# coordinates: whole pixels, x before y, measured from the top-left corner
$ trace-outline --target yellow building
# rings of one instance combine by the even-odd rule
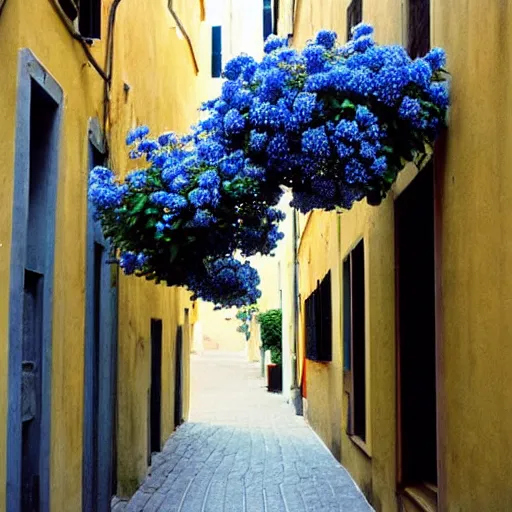
[[[129,166],[124,140],[128,130],[139,124],[148,124],[156,135],[167,130],[186,131],[197,117],[197,50],[204,11],[203,2],[156,0],[141,2],[134,0],[73,1],[69,0],[0,1],[0,125],[0,164],[2,168],[0,196],[0,402],[0,511],[37,510],[47,511],[109,510],[111,495],[129,496],[145,476],[151,456],[188,413],[188,347],[196,311],[185,292],[118,275],[116,266],[106,265],[108,249],[92,218],[87,199],[88,172],[93,165],[106,161],[117,173],[125,173]]]
[[[433,163],[419,173],[412,167],[405,169],[386,200],[378,207],[368,206],[365,202],[342,214],[315,212],[308,217],[299,246],[300,338],[298,370],[308,420],[337,458],[342,461],[377,511],[436,510],[447,512],[512,511],[512,371],[511,325],[510,305],[512,301],[512,224],[507,208],[512,192],[511,168],[512,162],[512,2],[380,0],[324,1],[303,0],[295,3],[293,42],[299,48],[321,28],[334,29],[342,40],[347,37],[347,28],[363,19],[375,27],[376,40],[382,44],[400,43],[414,52],[433,45],[446,48],[453,84],[449,129],[436,147]],[[306,326],[311,310],[311,295],[321,282],[324,292],[331,283],[332,353],[317,358],[306,345]]]

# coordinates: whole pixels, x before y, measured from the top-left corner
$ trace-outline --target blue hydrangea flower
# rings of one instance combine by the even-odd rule
[[[233,135],[239,134],[244,130],[245,126],[245,118],[235,109],[230,109],[226,114],[224,118],[224,127],[225,131],[228,136]]]
[[[342,139],[349,142],[353,142],[358,141],[361,137],[361,133],[358,125],[356,121],[349,121],[343,118],[336,127],[335,134],[336,137]]]
[[[426,88],[430,82],[432,77],[432,70],[430,66],[426,60],[422,59],[417,59],[410,67],[410,77],[412,82],[418,85],[423,88]]]
[[[315,93],[302,92],[297,95],[293,104],[293,110],[296,117],[299,122],[305,124],[309,123],[313,120],[313,115],[317,106],[317,97]]]
[[[126,138],[126,143],[128,146],[134,143],[135,141],[140,140],[147,136],[149,133],[149,128],[146,126],[138,126],[129,132]]]
[[[267,55],[280,48],[288,46],[288,39],[283,37],[279,37],[275,35],[270,35],[265,42],[264,47],[264,51]]]
[[[424,58],[428,63],[431,67],[433,71],[437,71],[442,68],[446,65],[446,54],[444,50],[440,48],[432,48],[427,54]]]
[[[192,224],[194,227],[198,227],[202,228],[209,227],[216,222],[216,218],[209,211],[205,210],[197,210],[193,217]]]
[[[158,138],[158,143],[162,146],[173,146],[178,144],[179,140],[177,136],[174,132],[166,132],[168,133],[161,134]]]
[[[326,66],[327,62],[326,55],[326,51],[325,47],[315,44],[310,44],[303,50],[302,54],[306,61],[306,69],[309,74],[319,73],[323,71]]]
[[[151,194],[150,198],[153,203],[158,206],[165,208],[167,208],[172,211],[178,211],[188,206],[188,203],[186,198],[179,194],[172,193],[168,193],[163,191],[158,191]]]
[[[218,188],[220,185],[220,179],[216,171],[212,170],[206,170],[200,175],[198,179],[198,183],[199,187],[209,189],[214,188]]]
[[[449,105],[449,90],[447,82],[437,82],[430,85],[429,91],[429,95],[432,102],[441,108],[447,108]]]
[[[399,117],[404,120],[410,121],[415,127],[420,128],[425,126],[424,120],[422,118],[422,110],[420,102],[416,99],[406,96],[402,101],[399,110]]]
[[[387,160],[385,156],[381,156],[374,161],[371,166],[371,169],[376,175],[380,176],[384,176],[383,175],[387,169]]]
[[[374,30],[372,26],[364,23],[361,23],[352,28],[352,38],[355,40],[365,36],[370,36],[373,34]]]
[[[140,270],[146,262],[145,256],[141,253],[137,254],[128,250],[127,252],[121,253],[119,263],[125,274],[129,275],[133,274],[136,270]]]
[[[89,179],[89,186],[88,197],[96,209],[101,210],[106,210],[113,209],[121,205],[123,199],[128,189],[126,185],[119,185],[115,182],[115,178],[112,171],[104,167],[98,166],[91,171]]]
[[[268,135],[266,133],[262,133],[252,130],[250,134],[249,147],[253,152],[259,153],[263,152],[266,148],[267,143],[268,139]]]
[[[130,187],[134,189],[140,189],[144,188],[147,182],[147,170],[137,170],[128,174],[125,179],[125,183]]]
[[[232,59],[225,65],[223,73],[224,77],[230,80],[237,80],[240,76],[247,66],[251,65],[255,62],[253,58],[246,54],[242,54]]]
[[[376,123],[377,123],[377,118],[366,106],[358,105],[356,108],[356,120],[361,128],[366,128]]]
[[[329,140],[325,131],[325,126],[320,126],[322,127],[306,130],[302,136],[302,151],[310,154],[315,155],[319,158],[328,158],[330,155],[330,147]]]
[[[336,42],[337,36],[335,32],[327,30],[322,30],[317,33],[316,39],[316,44],[320,45],[329,50],[333,48]]]

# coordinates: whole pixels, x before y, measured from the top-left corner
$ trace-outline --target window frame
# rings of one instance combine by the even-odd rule
[[[362,22],[363,16],[363,0],[351,0],[351,1],[347,8],[347,41],[351,39],[351,34],[352,28]]]
[[[367,361],[368,357],[367,342],[367,331],[366,327],[367,311],[366,299],[367,295],[366,286],[365,244],[363,237],[353,247],[342,262],[342,287],[343,299],[342,304],[343,326],[343,383],[344,391],[348,396],[347,424],[346,432],[349,437],[366,455],[370,457],[368,423],[368,382]],[[363,374],[359,381],[357,373],[362,370]],[[357,335],[359,342],[355,339],[355,330],[361,331]],[[355,396],[363,397],[362,403],[355,403],[360,399]],[[356,418],[356,410],[360,411],[361,417]],[[362,309],[356,312],[357,302]],[[360,262],[353,262],[356,257],[360,258]],[[359,269],[359,277],[353,277]],[[356,424],[362,419],[363,426]],[[360,255],[356,255],[358,251],[362,251]],[[345,361],[348,354],[349,361]],[[356,293],[360,294],[357,300]],[[356,287],[360,288],[355,292]],[[361,266],[357,270],[357,265]]]

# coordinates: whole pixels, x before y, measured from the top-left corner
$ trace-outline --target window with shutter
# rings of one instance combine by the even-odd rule
[[[212,29],[212,77],[217,78],[221,77],[222,69],[222,26],[213,26]]]
[[[272,0],[263,0],[263,40],[266,40],[273,32],[272,8]]]
[[[430,0],[409,0],[408,5],[408,13],[407,48],[409,53],[412,58],[422,57],[430,50]]]
[[[351,39],[351,34],[352,28],[362,22],[362,0],[352,0],[347,10],[347,40]]]
[[[312,293],[305,302],[306,343],[306,356],[309,360],[327,362],[332,360],[332,313],[331,290],[331,276],[329,271],[323,280]]]
[[[101,39],[101,0],[79,0],[79,31],[82,37],[89,39]]]
[[[101,0],[57,0],[66,16],[73,22],[78,17],[78,29],[81,36],[86,39],[101,39]]]

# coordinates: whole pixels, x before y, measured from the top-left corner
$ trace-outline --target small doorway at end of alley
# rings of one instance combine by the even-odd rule
[[[151,465],[151,454],[161,450],[161,400],[162,378],[162,320],[158,319],[151,319],[151,373],[150,396],[150,420],[149,431],[150,437],[149,442],[148,465]]]
[[[429,164],[397,199],[395,205],[397,320],[397,374],[398,484],[400,492],[406,495],[418,493],[423,495],[434,504],[437,500],[437,418],[436,395],[436,327],[434,219],[434,184],[433,165]]]
[[[178,326],[176,334],[176,341],[175,374],[175,385],[174,408],[174,418],[175,428],[179,426],[183,423],[183,326]],[[186,314],[188,315],[188,310],[186,310]]]

